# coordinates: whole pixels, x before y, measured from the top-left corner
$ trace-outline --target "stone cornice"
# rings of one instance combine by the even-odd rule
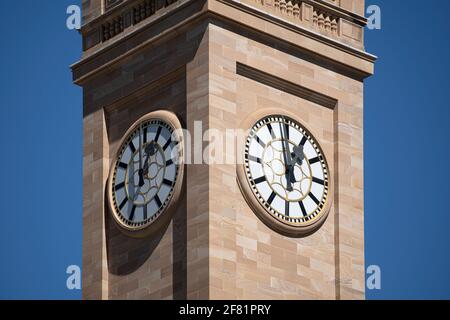
[[[177,34],[178,30],[185,29],[204,18],[207,11],[205,4],[208,0],[179,0],[176,6],[172,7],[170,11],[166,11],[156,16],[141,22],[136,28],[132,28],[103,44],[84,52],[82,59],[71,66],[74,82],[81,85],[84,81],[96,73],[109,67],[130,55],[157,41],[162,38]],[[178,14],[178,20],[172,19],[172,25],[166,28],[164,24],[164,19]],[[135,46],[129,47],[126,42],[139,37],[143,41],[137,41]],[[128,2],[126,2],[110,10],[118,9]],[[146,32],[154,28],[156,31],[152,33]]]
[[[215,1],[232,6],[242,11],[250,13],[250,14],[272,23],[289,29],[323,43],[325,43],[336,48],[349,53],[359,58],[372,62],[376,61],[377,57],[368,53],[365,51],[340,42],[332,38],[309,29],[293,23],[290,21],[271,14],[265,11],[246,4],[240,1],[232,0],[215,0]],[[215,11],[220,14],[219,10]]]
[[[96,48],[86,51],[82,59],[78,62],[71,66],[74,76],[74,82],[81,85],[91,77],[102,70],[107,69],[119,61],[164,37],[171,37],[171,34],[177,34],[209,18],[219,19],[241,25],[245,28],[251,28],[253,32],[263,34],[283,42],[286,35],[292,39],[288,40],[291,46],[296,46],[300,49],[309,51],[323,57],[329,64],[331,60],[344,73],[354,73],[355,77],[363,79],[373,73],[373,63],[377,57],[308,29],[285,20],[248,5],[230,0],[180,0],[178,4],[161,14],[140,23],[136,28],[132,28]],[[244,13],[253,19],[257,19],[265,25],[259,29],[249,20],[243,17]],[[227,6],[231,10],[239,10],[243,13],[237,16],[235,12],[227,12]],[[126,2],[110,10],[119,10]],[[282,36],[277,30],[289,32]],[[136,45],[130,46],[128,41],[132,41]],[[176,15],[178,20],[172,19]],[[240,15],[241,20],[235,18]]]
[[[364,28],[367,22],[366,18],[357,14],[344,9],[328,0],[221,0],[237,7],[252,7],[267,14],[319,33],[325,37],[329,37],[355,48],[364,50]],[[126,32],[130,33],[137,25],[141,26],[146,20],[154,20],[168,12],[173,12],[177,7],[185,5],[189,0],[135,0],[131,1],[121,1],[98,17],[83,25],[80,31],[82,35],[84,56],[89,55],[91,51],[96,51],[101,47],[108,45],[111,41]]]
[[[337,15],[348,20],[361,25],[365,27],[367,20],[365,17],[349,11],[339,6],[327,1],[323,0],[298,0],[312,5],[318,8],[327,10],[332,11]],[[105,21],[117,15],[124,10],[131,7],[136,4],[136,2],[130,1],[121,1],[114,5],[109,8],[106,5],[106,11],[101,15],[82,25],[81,30],[82,35],[87,30],[91,29],[97,25],[101,24]]]

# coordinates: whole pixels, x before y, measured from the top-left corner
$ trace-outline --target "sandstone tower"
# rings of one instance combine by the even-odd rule
[[[364,79],[373,73],[375,57],[364,51],[364,0],[83,0],[83,53],[80,61],[72,66],[74,82],[83,88],[84,127],[83,214],[83,299],[365,299],[364,246],[363,107]],[[109,212],[107,184],[115,155],[126,132],[140,117],[157,110],[166,110],[175,114],[184,128],[193,132],[195,123],[201,121],[203,131],[213,128],[223,131],[242,127],[243,119],[257,120],[261,109],[288,115],[307,127],[316,140],[328,162],[330,208],[323,225],[308,236],[294,237],[279,232],[262,221],[246,200],[238,183],[236,164],[185,164],[183,173],[181,191],[168,224],[146,237],[136,238],[123,233]]]

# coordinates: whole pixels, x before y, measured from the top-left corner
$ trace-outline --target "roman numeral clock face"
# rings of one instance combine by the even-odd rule
[[[173,113],[159,111],[161,112],[152,113],[140,120],[130,128],[123,140],[116,158],[112,166],[109,180],[108,189],[110,208],[116,221],[125,230],[131,235],[141,236],[146,235],[161,225],[160,221],[166,221],[171,217],[167,210],[174,205],[179,195],[182,173],[182,142],[181,131],[175,130],[182,128]]]
[[[323,222],[329,210],[329,199],[330,193],[329,172],[326,160],[320,146],[310,133],[298,122],[286,116],[278,115],[272,115],[259,120],[251,129],[246,142],[242,170],[238,171],[239,183],[246,199],[254,210],[266,224],[280,232],[290,236],[305,236],[315,231]]]

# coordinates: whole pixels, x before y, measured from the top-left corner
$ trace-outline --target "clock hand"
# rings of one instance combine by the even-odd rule
[[[293,153],[291,154],[292,160],[291,165],[290,178],[292,183],[296,183],[297,182],[295,178],[294,169],[296,164],[297,164],[301,166],[303,163],[304,157],[303,146],[295,146],[293,149]]]
[[[144,177],[144,171],[142,167],[142,139],[141,135],[142,131],[142,125],[140,125],[139,130],[139,186],[141,187],[145,184]]]
[[[139,130],[139,169],[142,169],[142,136],[141,138],[142,130],[142,125],[140,125]]]
[[[156,147],[156,143],[157,142],[153,141],[151,143],[146,146],[145,150],[146,154],[147,154],[151,156],[155,155],[157,151]]]
[[[305,157],[304,155],[304,151],[303,146],[299,145],[301,146],[295,146],[293,149],[293,153],[294,157],[292,159],[293,163],[297,163],[301,166]]]
[[[292,160],[290,157],[289,147],[289,143],[287,140],[287,134],[285,133],[284,118],[283,116],[283,124],[280,124],[281,133],[283,142],[283,153],[286,170],[286,174],[287,188],[288,191],[293,191],[292,182]]]
[[[151,141],[145,148],[146,158],[144,162],[144,167],[143,172],[145,175],[148,174],[149,165],[148,161],[150,157],[151,156],[155,155],[157,151],[155,144],[156,144],[155,141]]]

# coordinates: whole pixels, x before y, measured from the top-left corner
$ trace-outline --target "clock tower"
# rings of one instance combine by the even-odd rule
[[[364,79],[373,74],[375,57],[364,50],[365,0],[83,0],[83,57],[72,66],[74,82],[83,88],[84,140],[83,173],[83,299],[365,299],[364,236],[363,123]]]

